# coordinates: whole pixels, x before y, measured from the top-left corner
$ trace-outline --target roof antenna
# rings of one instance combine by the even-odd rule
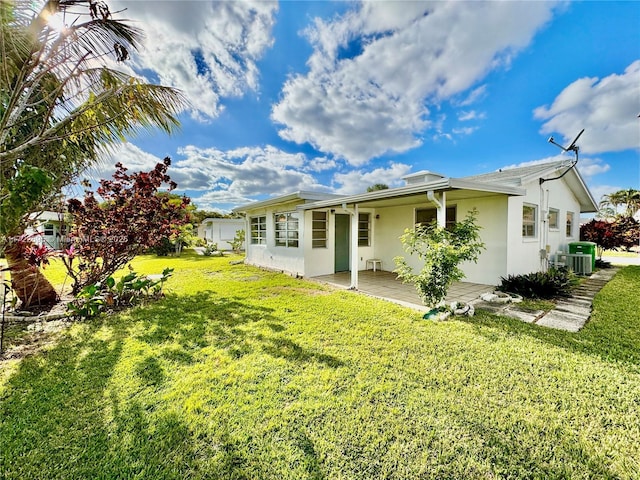
[[[578,161],[578,156],[579,148],[576,144],[577,141],[583,133],[585,129],[582,129],[568,147],[564,147],[558,143],[554,141],[554,137],[552,135],[547,141],[555,145],[567,153],[573,151],[575,154],[574,166]]]
[[[583,133],[585,129],[582,129],[574,139],[568,147],[564,147],[558,143],[554,139],[552,135],[547,141],[555,145],[567,153],[571,151],[575,152],[575,158],[568,166],[567,170],[559,176],[557,177],[546,179],[540,178],[539,182],[541,186],[546,181],[556,180],[561,178],[578,163],[579,151],[579,146],[575,144]]]

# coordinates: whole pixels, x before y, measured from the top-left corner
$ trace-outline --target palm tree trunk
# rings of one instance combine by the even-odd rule
[[[58,295],[51,284],[41,272],[37,266],[29,264],[27,260],[23,257],[20,247],[16,244],[10,244],[5,249],[5,255],[11,275],[11,281],[13,290],[22,303],[21,308],[28,308],[35,305],[51,305],[56,303],[59,299]]]

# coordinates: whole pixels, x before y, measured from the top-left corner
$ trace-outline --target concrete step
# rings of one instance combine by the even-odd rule
[[[552,310],[536,322],[537,325],[562,330],[573,332],[578,332],[585,324],[588,318],[583,315],[577,315],[566,312],[560,312],[556,310]]]

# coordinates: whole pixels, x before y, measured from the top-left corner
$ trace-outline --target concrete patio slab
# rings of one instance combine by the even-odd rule
[[[529,323],[545,327],[564,330],[571,332],[578,332],[590,318],[593,298],[616,273],[617,268],[599,270],[585,280],[575,291],[574,296],[558,301],[555,308],[549,312],[539,311],[530,312],[518,309],[517,304],[494,304],[480,300],[481,295],[495,290],[495,286],[456,281],[450,288],[446,299],[448,303],[455,301],[473,304],[476,310],[481,309],[497,314],[511,317]],[[387,300],[422,311],[427,311],[413,285],[402,283],[394,273],[380,270],[374,271],[359,271],[359,292]],[[343,288],[348,288],[350,284],[350,272],[343,272],[335,274],[310,278],[313,280]]]
[[[358,291],[375,297],[380,298],[423,311],[429,310],[422,302],[413,284],[405,284],[392,272],[377,270],[378,271],[364,270],[358,272]],[[493,291],[495,286],[466,282],[455,282],[449,290],[446,299],[448,303],[455,301],[469,303],[479,298],[481,294]],[[350,272],[340,272],[335,274],[313,277],[309,279],[342,288],[348,288],[350,284]]]

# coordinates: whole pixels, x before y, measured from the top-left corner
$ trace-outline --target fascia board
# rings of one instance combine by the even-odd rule
[[[284,203],[288,203],[297,200],[307,200],[318,201],[325,200],[329,197],[338,198],[342,198],[342,196],[338,196],[331,194],[327,194],[315,192],[301,191],[251,203],[234,208],[231,212],[240,213],[244,213],[253,210],[267,207]]]

